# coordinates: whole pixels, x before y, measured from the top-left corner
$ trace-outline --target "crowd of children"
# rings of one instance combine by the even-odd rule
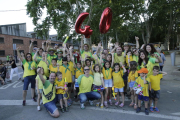
[[[54,84],[56,91],[56,96],[59,100],[60,108],[62,112],[68,112],[68,108],[73,102],[71,98],[72,96],[71,94],[74,90],[74,97],[77,99],[74,101],[78,101],[79,85],[77,81],[78,77],[84,73],[84,66],[88,66],[90,70],[89,72],[94,78],[93,82],[92,91],[100,92],[101,99],[97,101],[96,106],[100,106],[100,108],[107,107],[109,105],[113,105],[113,100],[115,97],[115,106],[124,107],[125,103],[125,95],[130,92],[131,98],[131,103],[128,105],[134,107],[134,108],[138,114],[141,110],[141,101],[144,101],[145,107],[145,114],[148,115],[150,110],[152,112],[156,111],[159,112],[159,109],[157,107],[158,100],[160,97],[160,81],[167,73],[160,71],[159,63],[162,63],[162,59],[159,53],[156,52],[156,50],[152,44],[142,45],[141,50],[139,47],[138,37],[135,37],[136,43],[136,48],[131,48],[128,43],[124,43],[123,49],[117,42],[114,47],[110,52],[107,48],[101,51],[101,44],[99,43],[96,50],[93,55],[90,51],[91,47],[87,44],[83,44],[83,37],[81,42],[80,59],[73,55],[73,48],[72,46],[68,49],[64,43],[62,48],[57,46],[59,45],[55,45],[54,48],[51,48],[50,41],[46,41],[46,45],[42,44],[42,48],[37,48],[37,46],[32,46],[34,40],[31,41],[30,49],[30,53],[26,54],[25,58],[21,56],[19,52],[19,48],[17,48],[18,56],[21,60],[23,64],[24,68],[24,72],[23,105],[27,104],[26,103],[26,96],[29,83],[31,83],[32,93],[32,97],[35,102],[36,100],[33,93],[35,88],[36,88],[38,96],[37,103],[38,103],[37,110],[41,110],[40,103],[41,103],[41,97],[46,96],[43,90],[43,84],[39,77],[36,73],[36,68],[42,68],[41,72],[45,80],[49,80],[49,73],[56,73],[57,76],[55,80]],[[36,87],[32,86],[36,83]],[[31,80],[35,78],[35,81]],[[44,103],[46,101],[42,101]]]

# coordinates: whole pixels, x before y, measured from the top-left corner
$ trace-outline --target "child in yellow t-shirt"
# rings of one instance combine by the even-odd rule
[[[149,97],[149,93],[148,88],[150,80],[147,76],[148,72],[149,71],[145,68],[141,68],[138,72],[140,75],[136,80],[136,82],[134,86],[139,86],[137,87],[141,88],[141,90],[138,94],[138,108],[136,109],[136,113],[139,113],[141,110],[141,101],[143,100],[145,104],[145,114],[148,115],[149,115],[148,105]],[[136,94],[138,91],[137,89]],[[141,91],[141,95],[140,93]]]
[[[151,85],[151,89],[149,97],[150,99],[150,106],[154,100],[154,108],[152,107],[150,107],[150,111],[153,112],[155,112],[153,111],[159,112],[159,108],[158,110],[157,105],[158,100],[160,97],[160,81],[163,77],[163,76],[167,74],[166,72],[161,72],[163,71],[159,72],[159,66],[154,66],[153,69],[153,75],[151,75],[149,76]]]
[[[53,73],[57,73],[58,69],[57,64],[57,59],[55,58],[53,58],[51,62],[53,64],[49,65],[50,74],[52,71]]]
[[[112,73],[113,81],[113,87],[115,88],[114,91],[116,94],[117,92],[117,102],[115,104],[117,107],[119,105],[121,107],[125,106],[124,105],[124,99],[125,101],[124,96],[124,81],[122,77],[123,77],[123,73],[122,75],[120,69],[120,64],[119,63],[115,63],[114,66],[114,72]],[[120,104],[120,99],[119,92],[121,94],[122,98],[122,103]],[[126,70],[124,66],[122,66],[124,70],[125,73],[126,71]]]
[[[130,69],[129,70],[128,81],[129,85],[131,94],[131,99],[132,101],[129,106],[133,106],[134,104],[134,109],[138,108],[137,107],[137,96],[134,91],[133,87],[135,83],[135,81],[138,77],[137,68],[137,62],[136,61],[132,61],[128,64],[130,64]]]
[[[42,80],[41,82],[40,78],[38,74],[35,79],[36,81],[36,85],[38,96],[37,102],[38,104],[37,109],[39,112],[41,108],[40,107],[40,101],[42,96],[40,95],[42,95],[43,85]],[[42,74],[44,79],[46,80],[47,79],[44,73],[44,69],[42,66],[41,73]]]
[[[62,77],[63,79],[66,78],[68,84],[67,85],[68,89],[68,93],[70,97],[71,93],[71,89],[72,83],[72,67],[70,67],[69,63],[68,65],[67,57],[63,57],[62,59],[63,63],[63,65],[59,67],[58,71],[59,70],[62,74]],[[69,98],[68,101],[68,106],[70,106],[72,102],[73,101]]]
[[[128,49],[126,57],[126,61],[127,67],[131,67],[129,66],[131,61],[133,61],[132,52],[133,51],[129,50]]]
[[[65,106],[65,111],[68,112],[67,100],[67,96],[66,92],[67,88],[65,85],[66,84],[64,79],[62,79],[62,73],[61,72],[57,72],[57,78],[59,79],[56,79],[55,84],[56,90],[56,94],[60,103],[61,109],[61,110],[64,114],[63,104],[62,99],[64,100]]]

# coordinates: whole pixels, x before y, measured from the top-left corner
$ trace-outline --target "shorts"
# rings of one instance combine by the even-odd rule
[[[120,92],[124,92],[124,88],[123,87],[121,88],[115,88],[114,91],[115,93]]]
[[[40,94],[42,94],[43,90],[44,89],[39,89]]]
[[[149,97],[140,95],[138,95],[138,99],[140,100],[149,101]]]
[[[154,99],[155,98],[159,99],[160,97],[160,90],[156,91],[152,90],[150,91],[149,92],[149,98]]]
[[[75,82],[75,75],[73,75],[72,78],[72,82]]]
[[[93,85],[93,91],[96,90],[99,92],[103,92],[104,89],[101,88],[103,88],[102,85],[100,86]]]
[[[56,94],[56,95],[58,99],[59,100],[65,98],[67,98],[67,94]]]
[[[72,83],[68,83],[67,86],[67,87],[71,87],[72,85]]]
[[[135,83],[135,81],[131,81],[133,82],[129,82],[129,87],[132,88],[133,88],[133,87]]]
[[[112,87],[112,79],[108,79],[106,80],[104,79],[105,88],[106,87]]]
[[[31,83],[31,88],[35,88],[35,81],[36,75],[31,75],[33,76],[26,76],[24,79],[24,83],[23,90],[28,90],[29,83]]]
[[[56,110],[57,109],[56,104],[57,100],[55,96],[54,100],[53,100],[49,102],[44,104],[44,106],[47,110],[48,111],[52,114],[54,114],[54,113]]]

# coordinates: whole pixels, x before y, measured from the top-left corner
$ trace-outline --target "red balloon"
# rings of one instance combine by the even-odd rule
[[[102,34],[103,34],[107,33],[111,25],[112,17],[112,10],[108,7],[105,9],[104,9],[103,13],[102,13],[99,25],[99,29]]]
[[[81,25],[86,17],[90,14],[86,12],[82,13],[78,16],[78,17],[75,24],[75,28],[76,32],[81,34],[85,35],[85,38],[90,38],[91,33],[92,35],[93,30],[92,30],[89,28],[91,27],[86,25],[84,29],[81,28]]]

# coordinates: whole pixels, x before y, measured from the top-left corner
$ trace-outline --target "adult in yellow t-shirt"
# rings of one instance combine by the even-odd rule
[[[87,66],[84,67],[84,72],[85,74],[79,76],[77,81],[79,85],[79,94],[78,92],[80,100],[80,105],[81,109],[84,109],[85,108],[84,103],[88,98],[91,106],[92,104],[93,106],[93,101],[91,100],[100,99],[101,97],[101,95],[97,92],[91,91],[92,86],[94,79],[93,81],[93,76],[89,74],[90,68]]]
[[[81,52],[80,50],[81,56],[82,57],[80,58],[85,59],[86,54],[88,56],[86,57],[91,57],[92,59],[92,54],[89,50],[89,45],[87,44],[82,45],[81,43],[82,48],[81,46]]]
[[[57,99],[55,98],[56,96],[56,89],[54,83],[54,82],[56,78],[56,74],[54,73],[50,73],[49,80],[44,79],[42,73],[40,72],[42,68],[38,68],[37,71],[37,72],[39,76],[41,81],[42,81],[43,85],[43,91],[42,98],[44,106],[48,111],[51,116],[56,118],[59,117],[59,112],[57,107],[56,106]]]
[[[34,98],[35,88],[35,82],[36,72],[35,72],[37,65],[36,67],[36,63],[32,60],[32,55],[29,53],[26,54],[25,58],[24,60],[20,54],[19,49],[18,47],[17,50],[17,54],[21,61],[22,61],[24,68],[24,72],[23,76],[24,80],[23,93],[23,103],[22,103],[24,107],[26,104],[26,97],[29,84],[30,82],[31,84],[31,93],[32,91],[31,95],[33,96],[31,96],[36,103],[36,99]]]

